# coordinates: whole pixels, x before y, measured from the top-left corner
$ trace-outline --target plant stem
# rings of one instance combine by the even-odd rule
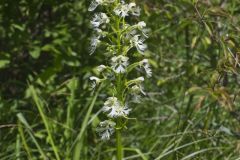
[[[122,144],[121,137],[121,129],[116,129],[116,142],[117,156],[117,160],[122,160],[123,156]]]
[[[123,159],[123,155],[121,131],[122,123],[120,118],[118,118],[116,122],[117,123],[116,128],[116,142],[117,160],[121,160]],[[121,35],[121,31],[120,27],[121,23],[121,18],[116,17],[116,30],[117,38],[116,36],[117,48],[117,54],[120,55],[122,54]],[[118,76],[117,74],[117,79],[116,83],[117,87],[117,96],[118,100],[122,103],[122,105],[124,104],[123,95],[122,97],[123,89],[123,85],[122,85],[124,81],[123,82],[122,77],[120,73]],[[117,4],[120,3],[120,0],[117,0],[115,5],[119,5]]]

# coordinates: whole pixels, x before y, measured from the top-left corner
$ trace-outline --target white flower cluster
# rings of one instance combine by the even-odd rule
[[[93,54],[98,46],[105,46],[110,58],[108,65],[101,65],[97,67],[97,70],[103,78],[93,77],[95,76],[89,77],[92,82],[92,87],[94,88],[105,82],[111,84],[111,89],[122,93],[112,93],[116,96],[110,96],[106,101],[102,109],[109,119],[101,122],[98,131],[102,139],[108,140],[114,132],[116,124],[116,119],[123,118],[127,118],[131,110],[128,107],[129,102],[126,100],[132,100],[132,102],[139,102],[141,95],[147,95],[143,90],[142,82],[144,81],[144,77],[140,77],[132,80],[127,80],[128,74],[136,68],[142,69],[146,74],[147,77],[152,77],[152,71],[148,59],[144,59],[138,62],[131,62],[132,52],[138,53],[143,56],[147,49],[147,45],[145,43],[146,38],[148,38],[148,30],[146,27],[146,23],[142,21],[132,25],[128,24],[125,18],[128,16],[139,16],[141,9],[134,3],[127,3],[122,0],[93,0],[90,5],[88,11],[94,11],[98,6],[107,13],[99,12],[94,14],[90,23],[93,29],[94,33],[91,39],[89,53]],[[119,90],[119,83],[122,85]]]

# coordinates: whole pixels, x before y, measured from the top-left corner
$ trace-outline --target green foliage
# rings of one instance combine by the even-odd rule
[[[153,77],[145,82],[147,97],[143,98],[141,103],[135,106],[130,116],[137,119],[129,120],[128,133],[123,133],[122,139],[124,147],[125,159],[180,159],[199,159],[203,160],[208,159],[214,160],[225,159],[234,160],[238,158],[240,153],[239,130],[240,115],[239,102],[239,63],[240,49],[239,42],[240,36],[239,32],[240,16],[239,18],[240,2],[235,0],[207,0],[203,1],[193,0],[181,0],[177,1],[161,0],[135,0],[141,5],[143,14],[140,18],[146,22],[151,31],[150,38],[146,41],[150,48],[145,57],[152,58]],[[95,73],[94,67],[105,61],[100,49],[91,57],[88,52],[89,40],[91,33],[88,22],[91,17],[87,11],[90,2],[81,0],[62,0],[58,1],[50,0],[21,0],[17,1],[4,0],[0,2],[0,100],[0,160],[31,159],[56,159],[77,160],[76,155],[81,154],[81,159],[91,160],[115,159],[114,139],[109,142],[104,142],[100,140],[95,130],[97,125],[102,118],[101,109],[106,93],[100,91],[94,94],[89,86],[89,77]]]

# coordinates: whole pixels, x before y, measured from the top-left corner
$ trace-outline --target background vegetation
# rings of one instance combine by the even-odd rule
[[[194,159],[199,160],[233,160],[240,159],[240,135],[239,72],[240,48],[239,44],[240,36],[240,1],[230,0],[135,0],[142,8],[142,18],[151,30],[150,38],[147,42],[150,48],[145,57],[151,58],[151,63],[153,70],[153,77],[144,83],[147,94],[140,105],[134,106],[131,116],[138,119],[129,122],[128,132],[123,135],[125,159],[176,160]],[[105,61],[100,49],[90,57],[88,52],[89,40],[91,33],[89,25],[90,13],[86,12],[90,1],[78,0],[0,0],[0,7],[0,147],[0,160],[7,160],[37,159],[102,160],[114,159],[115,152],[114,145],[114,139],[108,142],[101,142],[95,130],[101,118],[100,110],[105,96],[104,89],[94,94],[89,86],[89,76],[96,74],[93,68]]]

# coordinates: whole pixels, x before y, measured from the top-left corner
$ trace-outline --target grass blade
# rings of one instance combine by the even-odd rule
[[[83,143],[82,139],[85,132],[88,124],[88,120],[90,119],[90,115],[92,111],[94,105],[96,101],[98,94],[99,96],[99,92],[101,89],[101,85],[96,92],[92,100],[85,117],[84,118],[83,123],[82,121],[81,129],[76,139],[73,144],[74,148],[74,155],[73,160],[79,160],[80,158]]]
[[[42,157],[44,157],[44,159],[48,159],[47,158],[39,144],[35,138],[33,134],[33,132],[30,126],[22,114],[23,113],[18,113],[17,116],[19,120],[25,127],[26,128],[29,135],[36,146],[38,150]],[[22,137],[22,139],[25,143],[26,145],[26,141],[23,135],[23,133],[22,128],[20,123],[20,133]],[[27,146],[27,150],[26,148],[28,154],[31,155],[30,152],[30,151]]]
[[[47,131],[51,146],[53,149],[55,156],[57,160],[60,160],[60,156],[59,156],[57,147],[54,142],[52,134],[50,130],[50,128],[49,123],[45,114],[44,113],[43,109],[43,105],[38,97],[36,92],[33,86],[31,85],[30,84],[29,88],[33,99],[37,107],[41,117],[43,121],[45,127]]]
[[[192,153],[189,155],[188,155],[181,159],[182,160],[186,160],[195,156],[201,153],[203,153],[211,150],[215,150],[223,148],[224,147],[212,147],[214,148],[209,148],[200,150],[196,152]]]

